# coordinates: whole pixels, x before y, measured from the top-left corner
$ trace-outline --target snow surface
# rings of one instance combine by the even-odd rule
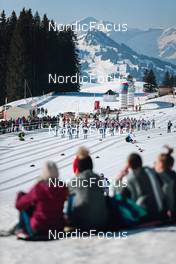
[[[112,90],[118,93],[120,86],[120,80],[115,80],[111,82],[102,83],[98,84],[89,84],[85,85],[85,84],[81,86],[81,92],[87,93],[83,96],[69,96],[69,92],[67,95],[60,95],[56,96],[51,94],[47,94],[43,96],[39,96],[34,98],[23,99],[9,103],[7,105],[16,106],[26,104],[30,104],[33,106],[43,107],[48,109],[48,114],[53,116],[60,113],[69,112],[93,112],[94,108],[94,104],[95,100],[100,101],[100,107],[105,107],[110,106],[111,109],[120,108],[118,96],[116,102],[103,102],[103,96],[100,96],[109,90]],[[135,104],[144,103],[147,98],[143,91],[143,86],[144,82],[135,82],[135,87],[136,93],[135,100]],[[89,96],[90,93],[95,94],[95,96]],[[138,93],[142,95],[141,97],[138,97]]]
[[[0,135],[0,148],[1,152],[0,163],[0,210],[1,214],[0,221],[0,228],[7,229],[17,222],[18,215],[14,207],[14,202],[17,192],[21,190],[27,191],[36,181],[40,174],[41,167],[44,161],[49,160],[55,161],[60,169],[60,175],[63,180],[68,180],[73,177],[72,166],[72,162],[77,149],[81,145],[85,145],[90,149],[94,162],[95,171],[99,173],[104,173],[109,179],[114,179],[119,171],[124,166],[127,156],[132,152],[138,152],[137,145],[145,150],[142,153],[144,164],[152,166],[155,158],[162,150],[163,144],[168,144],[176,149],[176,107],[148,111],[150,110],[144,110],[139,113],[123,113],[122,116],[129,115],[139,118],[143,117],[147,119],[156,119],[156,129],[136,133],[137,144],[132,144],[126,143],[124,139],[125,135],[117,135],[113,137],[108,136],[104,141],[99,141],[99,137],[95,135],[90,136],[87,141],[81,138],[72,140],[64,139],[50,135],[46,132],[27,134],[25,142],[20,142],[15,134]],[[14,238],[0,238],[1,264],[9,263],[13,264],[32,263],[36,262],[41,263],[59,263],[63,261],[66,263],[106,263],[110,261],[115,263],[119,259],[121,263],[155,263],[167,263],[175,260],[175,250],[174,245],[176,241],[176,227],[172,227],[164,229],[152,229],[146,232],[130,234],[126,240],[122,239],[102,239],[94,238],[86,240],[78,240],[69,239],[61,241],[45,242],[26,242],[18,241]],[[175,124],[172,133],[168,134],[166,131],[166,126],[169,119]],[[55,104],[51,101],[50,111],[56,111]],[[62,98],[62,103],[69,104],[68,97]],[[87,109],[89,102],[89,97],[87,101],[83,101],[84,107]],[[167,255],[165,250],[170,251]],[[36,167],[29,167],[33,164]],[[66,156],[61,156],[62,152]],[[100,158],[96,159],[97,154]],[[176,169],[176,163],[174,168]]]

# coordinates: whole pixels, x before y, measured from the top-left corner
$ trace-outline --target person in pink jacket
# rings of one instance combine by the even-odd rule
[[[22,238],[26,236],[32,237],[36,235],[47,235],[50,230],[55,230],[59,231],[63,230],[64,226],[64,218],[63,211],[64,203],[67,199],[68,193],[67,187],[58,179],[59,175],[57,167],[55,163],[50,161],[45,163],[39,180],[28,193],[20,192],[18,193],[16,201],[16,207],[20,213],[20,219],[17,230],[17,237]],[[50,178],[53,181],[49,181]]]

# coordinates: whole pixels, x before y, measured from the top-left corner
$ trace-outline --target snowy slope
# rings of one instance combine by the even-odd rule
[[[47,94],[43,96],[39,96],[34,98],[30,97],[26,99],[19,100],[8,103],[9,106],[16,106],[26,104],[30,104],[34,106],[47,108],[49,110],[49,114],[53,115],[57,115],[59,113],[76,111],[83,112],[92,112],[94,107],[94,101],[97,100],[101,102],[101,106],[107,107],[106,106],[110,104],[108,103],[103,102],[102,94],[106,93],[108,90],[112,90],[118,94],[120,86],[121,80],[118,79],[112,82],[96,84],[85,84],[81,86],[80,92],[87,93],[87,96],[83,96],[75,95],[69,96],[69,92],[67,95],[55,95],[51,93]],[[135,91],[136,95],[141,94],[144,98],[145,96],[143,89],[144,82],[138,82],[134,82],[135,86]],[[118,108],[119,106],[118,101],[118,97],[116,102],[109,105],[113,108]],[[90,93],[95,94],[96,96],[89,96]],[[96,97],[99,93],[101,96]]]
[[[58,138],[48,134],[47,132],[32,134],[33,140],[30,134],[26,136],[26,141],[21,143],[16,135],[0,135],[0,146],[2,153],[0,160],[0,172],[1,176],[0,181],[0,196],[6,198],[6,195],[10,197],[20,188],[29,187],[39,174],[41,165],[47,159],[56,161],[61,169],[61,174],[63,179],[69,179],[72,175],[71,165],[75,151],[81,144],[85,144],[89,147],[94,158],[96,170],[105,172],[108,177],[115,177],[118,168],[123,165],[126,156],[132,151],[138,151],[135,145],[126,144],[124,140],[124,135],[118,135],[114,137],[107,137],[103,142],[99,141],[98,135],[92,135],[85,141],[81,138],[70,141],[67,139]],[[170,119],[176,127],[175,113],[176,109],[174,106],[174,108],[162,109],[150,111],[144,110],[140,113],[123,113],[122,116],[130,115],[131,117],[146,118],[156,118],[156,128],[149,131],[137,132],[136,135],[138,144],[146,150],[142,154],[146,163],[152,165],[153,159],[161,149],[162,145],[167,143],[176,147],[176,135],[174,132],[170,134],[166,134],[166,124]],[[96,160],[95,158],[97,154],[102,158]],[[154,142],[157,148],[151,148]],[[64,157],[60,156],[61,153],[65,153]],[[35,167],[30,167],[31,164],[35,164]],[[108,163],[106,162],[107,156],[109,161]],[[6,188],[10,190],[1,191]],[[150,135],[150,139],[146,138]],[[122,153],[119,157],[118,153]],[[118,149],[117,155],[115,154]]]
[[[117,93],[119,92],[120,82],[116,81],[117,82],[111,82],[104,84],[100,84],[88,85],[82,86],[81,91],[83,94],[83,96],[81,92],[81,96],[77,95],[69,95],[69,93],[66,95],[45,95],[45,97],[42,96],[36,97],[34,101],[33,98],[29,98],[15,101],[7,105],[15,106],[20,105],[25,103],[32,103],[32,105],[39,107],[47,108],[48,114],[52,116],[56,116],[60,113],[70,112],[83,113],[88,113],[94,111],[94,105],[95,101],[100,101],[100,106],[105,108],[109,105],[111,109],[120,109],[119,97],[117,95],[116,102],[105,102],[103,98],[103,94],[109,90],[113,90]],[[164,108],[171,107],[172,103],[176,104],[176,100],[175,97],[169,95],[167,96],[159,97],[155,99],[149,99],[155,96],[155,94],[148,94],[148,95],[143,92],[143,82],[135,82],[135,104],[142,104],[144,109],[156,109],[162,107],[166,107]]]
[[[105,140],[99,142],[99,137],[95,135],[90,136],[87,141],[81,138],[72,140],[64,139],[50,135],[46,132],[41,133],[33,133],[31,139],[31,134],[27,134],[24,142],[19,141],[17,135],[0,135],[0,148],[1,152],[0,163],[0,213],[1,211],[0,224],[1,228],[7,229],[16,223],[18,215],[14,207],[14,202],[17,192],[21,190],[28,190],[36,181],[40,173],[41,167],[44,161],[49,160],[54,160],[60,169],[61,178],[66,181],[73,177],[72,168],[72,161],[78,147],[84,144],[90,149],[96,171],[100,173],[102,172],[111,179],[115,178],[120,169],[124,166],[127,155],[132,152],[138,152],[136,145],[126,143],[124,139],[125,135],[117,135],[113,137],[108,136]],[[94,238],[86,240],[76,240],[70,239],[62,241],[46,242],[24,242],[16,241],[15,238],[0,238],[1,264],[20,264],[24,263],[31,264],[35,262],[46,264],[52,259],[52,263],[56,263],[60,262],[81,264],[90,262],[95,263],[99,262],[104,264],[108,261],[117,261],[117,257],[121,256],[122,264],[130,263],[135,264],[142,263],[147,264],[149,259],[151,264],[161,263],[162,264],[166,263],[166,256],[168,262],[174,261],[174,253],[175,237],[171,232],[176,229],[170,228],[162,232],[162,230],[152,230],[147,232],[132,234],[125,240],[119,239],[100,239]],[[150,111],[144,110],[140,113],[123,113],[122,116],[128,115],[140,118],[142,117],[156,120],[156,129],[136,133],[137,145],[145,150],[142,153],[144,164],[152,166],[155,158],[162,150],[163,144],[168,144],[176,149],[176,118],[175,120],[176,107],[164,109],[154,110]],[[173,133],[166,134],[166,125],[169,119],[174,125]],[[143,253],[139,256],[138,251],[140,247]],[[166,246],[170,253],[165,255]],[[89,104],[88,99],[86,104],[85,107]],[[64,152],[65,156],[60,155]],[[97,155],[101,158],[96,159]],[[176,163],[174,168],[176,169]]]
[[[7,225],[11,223],[11,219],[15,219],[15,212],[12,208],[15,195],[18,190],[29,188],[39,175],[41,166],[44,161],[49,159],[56,161],[61,170],[61,177],[66,180],[72,178],[72,161],[75,153],[78,147],[83,144],[90,148],[94,161],[96,171],[103,172],[110,178],[115,177],[118,171],[118,168],[122,167],[128,154],[134,151],[138,151],[135,145],[126,144],[124,140],[124,135],[118,135],[114,137],[107,137],[103,142],[99,141],[99,137],[96,135],[92,135],[88,140],[84,141],[82,138],[71,141],[67,139],[61,139],[48,134],[48,132],[44,132],[39,134],[32,134],[33,140],[30,134],[26,136],[26,141],[20,143],[16,135],[0,135],[0,148],[2,154],[0,160],[0,182],[1,216],[1,225]],[[131,113],[130,116],[149,118],[155,118],[156,120],[157,128],[149,131],[136,133],[138,145],[146,150],[142,153],[145,163],[145,164],[152,165],[155,156],[161,151],[161,147],[166,143],[176,147],[176,135],[174,132],[170,134],[166,134],[166,124],[170,119],[176,127],[175,113],[176,109],[174,108],[170,108],[150,111],[144,111],[141,113]],[[6,207],[12,206],[11,207],[10,213],[13,218],[6,219]],[[97,153],[100,157],[100,159],[96,159]],[[65,153],[65,157],[61,156],[61,153]],[[30,167],[33,163],[36,167]],[[153,148],[154,145],[158,147]]]

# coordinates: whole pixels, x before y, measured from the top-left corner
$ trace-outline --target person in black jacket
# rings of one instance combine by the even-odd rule
[[[67,211],[69,221],[71,225],[82,230],[89,230],[93,229],[97,231],[98,230],[104,230],[107,224],[108,215],[105,196],[104,195],[104,190],[100,176],[93,172],[93,163],[91,157],[88,155],[83,157],[79,157],[77,164],[78,168],[78,172],[77,176],[70,181],[69,188],[69,194],[70,194],[68,202],[68,213]]]

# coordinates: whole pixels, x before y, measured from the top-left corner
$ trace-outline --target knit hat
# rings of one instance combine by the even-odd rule
[[[80,146],[82,147],[79,147],[77,152],[76,155],[76,156],[73,162],[73,170],[74,174],[77,174],[78,172],[78,161],[86,158],[89,156],[89,150],[84,146]]]

